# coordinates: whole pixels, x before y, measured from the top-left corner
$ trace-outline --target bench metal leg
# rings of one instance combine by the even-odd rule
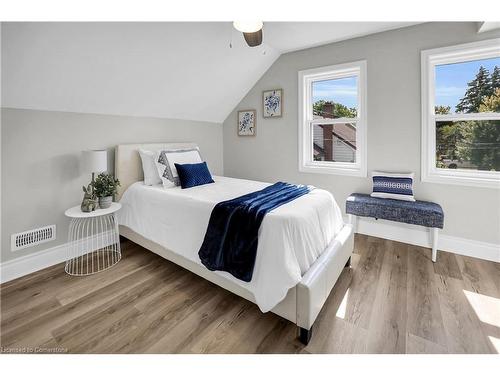
[[[432,244],[432,261],[435,262],[436,262],[437,258],[437,254],[438,238],[439,229],[437,228],[431,228]]]

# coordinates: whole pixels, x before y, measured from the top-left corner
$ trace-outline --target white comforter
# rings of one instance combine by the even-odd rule
[[[270,212],[265,216],[260,229],[256,261],[251,282],[245,282],[237,279],[226,272],[214,271],[244,287],[254,295],[256,303],[263,312],[269,311],[285,297],[288,290],[296,285],[304,274],[327,247],[344,225],[340,209],[330,192],[314,188],[311,192]],[[146,238],[192,261],[201,264],[198,254],[199,249],[203,241],[212,209],[219,202],[262,189],[271,184],[254,181],[214,176],[215,183],[184,189],[177,187],[164,189],[160,186],[145,186],[142,181],[135,183],[126,190],[120,202],[123,206],[117,214],[119,224],[124,225]]]

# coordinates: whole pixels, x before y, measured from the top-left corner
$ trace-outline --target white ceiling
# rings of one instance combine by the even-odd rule
[[[215,122],[222,122],[232,110],[278,57],[281,53],[409,25],[408,23],[377,23],[373,22],[337,23],[264,23],[264,45],[252,49],[246,46],[240,33],[233,29],[231,23],[2,23],[2,107],[184,119]]]
[[[279,50],[282,53],[303,49],[375,33],[408,26],[416,24],[407,22],[270,22],[265,24],[264,29],[264,34],[265,42]]]
[[[478,22],[478,33],[486,32],[499,29],[500,27],[500,22]]]

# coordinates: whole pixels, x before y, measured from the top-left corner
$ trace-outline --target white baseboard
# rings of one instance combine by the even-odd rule
[[[422,227],[413,225],[396,223],[379,219],[377,220],[370,218],[358,218],[357,223],[357,233],[359,233],[382,238],[420,246],[425,247],[431,247],[429,231]],[[64,262],[68,259],[67,244],[68,243],[8,261],[0,264],[0,284],[54,265],[60,263]],[[438,249],[454,253],[497,262],[500,262],[500,245],[441,234],[439,236]],[[92,242],[90,239],[86,241]]]
[[[419,226],[408,224],[397,223],[380,219],[376,220],[373,218],[364,218],[359,217],[357,220],[357,228],[356,232],[359,233],[424,247],[431,247],[431,238],[428,229]],[[500,244],[489,243],[452,236],[439,233],[438,242],[438,249],[457,254],[498,262],[500,262]]]
[[[68,247],[69,243],[65,243],[60,245],[31,254],[0,263],[0,284],[26,275],[51,266],[64,262],[70,258],[69,256]],[[88,249],[82,254],[96,250],[97,241],[95,241],[95,236],[80,240],[78,244],[82,249]],[[104,235],[104,237],[109,239],[112,237]],[[108,243],[102,243],[103,248]]]
[[[30,254],[8,261],[0,263],[0,284],[23,276],[54,265],[66,261],[67,255],[67,244],[62,244],[57,246],[31,254]]]

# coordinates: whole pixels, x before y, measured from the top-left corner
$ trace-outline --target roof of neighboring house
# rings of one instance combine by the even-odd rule
[[[341,123],[339,124],[332,124],[332,136],[339,139],[354,150],[356,150],[356,127],[349,123]],[[317,124],[313,124],[313,141],[315,148],[319,147],[321,150],[324,148],[323,141],[324,139],[323,132],[319,129],[322,128],[324,132],[324,126]],[[322,118],[319,116],[313,116],[316,118]]]

